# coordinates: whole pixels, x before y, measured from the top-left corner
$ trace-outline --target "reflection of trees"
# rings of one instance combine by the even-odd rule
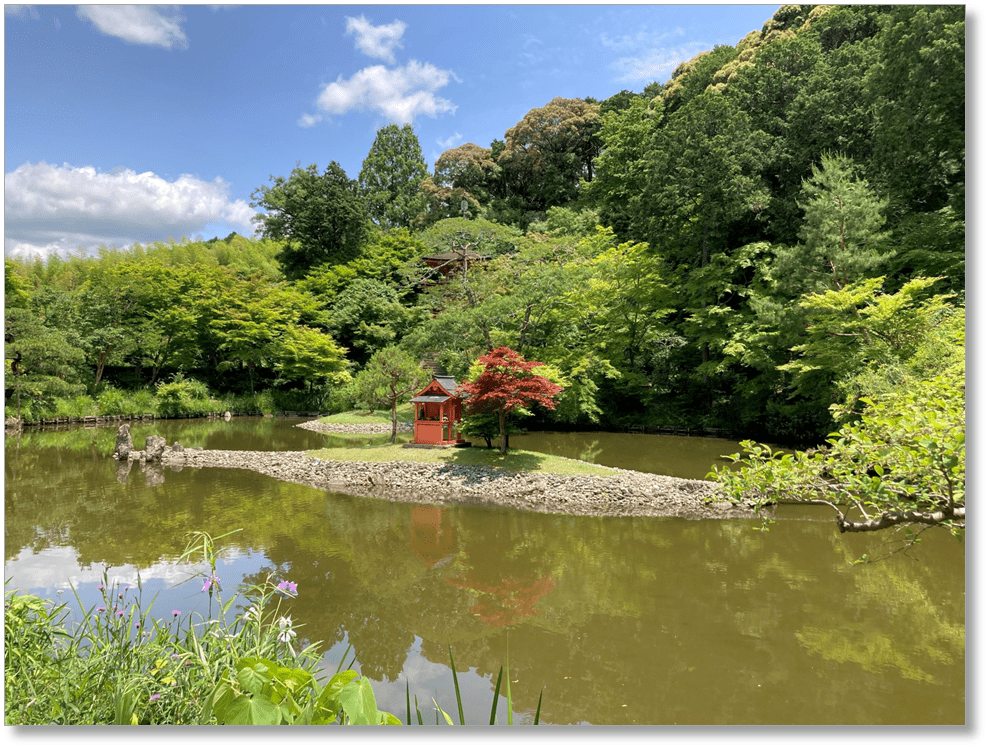
[[[806,626],[796,633],[797,640],[811,653],[828,661],[856,664],[867,672],[878,674],[895,671],[903,678],[943,686],[949,681],[957,665],[964,662],[965,652],[964,597],[935,601],[934,596],[941,591],[929,566],[912,562],[905,558],[894,558],[879,564],[867,564],[854,579],[857,605],[872,610],[884,611],[888,617],[899,622],[909,638],[896,637],[890,632],[876,628],[871,620],[850,619],[823,609],[817,613],[828,626]],[[849,563],[851,559],[847,549],[839,549]]]
[[[833,523],[780,520],[767,534],[754,530],[755,521],[707,521],[549,516],[489,508],[425,507],[323,492],[239,470],[167,470],[161,486],[149,486],[136,466],[120,485],[111,459],[113,430],[78,431],[62,444],[50,437],[7,444],[5,455],[7,558],[26,546],[73,545],[82,564],[105,562],[145,565],[176,556],[184,547],[188,530],[203,529],[215,535],[243,527],[230,543],[264,552],[269,564],[251,582],[269,574],[298,583],[299,597],[287,603],[301,636],[331,646],[348,637],[364,673],[377,680],[401,680],[408,650],[419,637],[425,658],[445,667],[451,645],[464,687],[471,678],[490,689],[509,655],[515,708],[532,713],[544,687],[543,720],[555,723],[918,723],[964,721],[964,550],[952,538],[925,535],[918,562],[901,555],[877,564],[851,565],[869,541],[836,534]]]

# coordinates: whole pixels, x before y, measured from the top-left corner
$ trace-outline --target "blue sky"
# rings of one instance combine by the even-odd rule
[[[651,81],[665,82],[677,64],[719,44],[734,44],[773,15],[777,5],[474,5],[4,6],[5,187],[4,254],[43,254],[159,240],[253,234],[251,192],[297,165],[338,163],[355,179],[379,128],[391,123],[412,122],[429,168],[445,149],[470,141],[486,148],[527,113],[558,96],[604,99],[624,89],[639,92]]]

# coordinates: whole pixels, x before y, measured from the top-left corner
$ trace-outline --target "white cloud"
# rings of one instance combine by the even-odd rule
[[[390,24],[379,26],[374,26],[362,15],[358,18],[346,17],[347,25],[346,34],[356,34],[355,47],[368,56],[383,59],[391,63],[395,62],[393,50],[397,47],[401,48],[400,40],[407,26],[404,22],[396,20]]]
[[[298,126],[306,128],[311,127],[318,123],[322,120],[322,116],[320,115],[303,114],[297,122]]]
[[[4,11],[5,15],[24,19],[39,20],[40,15],[36,8],[30,5],[12,5],[4,4]]]
[[[158,46],[168,49],[176,48],[183,49],[188,48],[188,40],[181,26],[185,19],[178,6],[122,5],[81,5],[77,12],[80,17],[88,20],[102,33],[120,38],[131,43]]]
[[[122,246],[193,235],[211,224],[224,223],[247,235],[253,234],[253,211],[245,200],[230,201],[228,185],[219,177],[210,182],[188,175],[169,181],[151,172],[138,173],[124,168],[102,173],[91,167],[56,166],[43,163],[27,163],[4,175],[4,234],[5,254],[64,254],[82,248],[93,253],[101,244]]]
[[[452,148],[463,142],[463,136],[458,132],[448,138],[444,139],[437,139],[436,143],[444,149],[444,150]]]
[[[428,63],[423,64],[413,60],[404,67],[389,69],[379,65],[363,69],[348,80],[338,77],[337,81],[326,86],[318,97],[318,104],[323,110],[335,114],[342,114],[353,109],[377,111],[385,115],[389,120],[398,124],[412,123],[418,114],[434,117],[447,112],[455,112],[457,106],[448,100],[436,96],[435,92],[449,83],[451,79],[460,81],[452,71],[440,69]]]
[[[72,547],[51,547],[35,553],[27,546],[11,559],[5,562],[5,576],[15,578],[19,588],[51,595],[61,588],[68,597],[72,597],[71,589],[102,582],[104,570],[102,565],[83,567],[78,563],[78,552]],[[195,565],[162,562],[145,568],[139,568],[127,564],[113,567],[107,578],[111,585],[137,585],[138,574],[144,584],[153,581],[160,581],[165,584],[178,585],[193,576],[199,571]]]
[[[674,40],[684,38],[687,34],[682,28],[666,31],[648,30],[616,37],[611,37],[603,33],[600,38],[603,46],[617,53],[624,54],[611,65],[618,73],[617,81],[630,82],[664,82],[679,64],[691,59],[701,52],[711,49],[713,45],[705,42],[683,42],[677,45]]]
[[[699,53],[710,49],[710,45],[699,43],[693,43],[676,48],[656,50],[645,54],[620,58],[614,62],[612,66],[619,74],[617,80],[628,82],[638,81],[648,83],[653,81],[664,82],[678,65],[695,57]]]

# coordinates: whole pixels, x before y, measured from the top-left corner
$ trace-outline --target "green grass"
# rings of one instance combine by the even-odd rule
[[[352,410],[320,418],[320,422],[331,424],[391,424],[391,412],[387,410],[376,410],[372,411],[358,410]],[[398,422],[411,422],[414,415],[412,404],[408,403],[397,407]]]
[[[311,457],[328,460],[367,462],[389,462],[396,461],[494,467],[510,472],[534,472],[567,475],[586,475],[613,476],[617,472],[613,469],[527,450],[510,450],[508,456],[503,456],[496,450],[473,447],[440,449],[404,448],[400,445],[389,445],[379,446],[330,448],[307,451]]]

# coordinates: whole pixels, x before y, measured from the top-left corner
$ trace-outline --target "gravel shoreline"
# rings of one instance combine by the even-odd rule
[[[392,424],[339,424],[325,423],[318,420],[314,420],[294,425],[310,431],[326,433],[373,434],[391,434]],[[397,422],[397,433],[413,432],[413,422]]]
[[[546,513],[599,516],[647,516],[698,519],[753,518],[753,510],[717,500],[709,503],[704,500],[717,496],[717,484],[701,480],[691,480],[618,469],[613,476],[565,475],[529,472],[512,473],[498,468],[403,461],[377,462],[338,461],[314,458],[303,452],[273,452],[210,450],[199,448],[165,449],[161,464],[175,468],[234,468],[251,470],[278,479],[325,490],[402,502],[454,505],[488,505]]]

